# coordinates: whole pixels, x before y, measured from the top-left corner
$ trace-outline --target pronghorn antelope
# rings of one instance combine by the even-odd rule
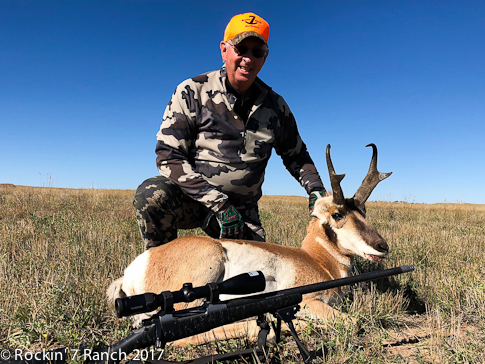
[[[351,265],[354,255],[368,260],[381,261],[388,253],[388,245],[378,232],[365,219],[365,203],[376,185],[392,173],[381,174],[377,169],[377,147],[373,144],[368,144],[374,149],[369,170],[360,187],[352,198],[345,198],[339,183],[345,175],[336,175],[330,156],[330,145],[327,146],[326,155],[327,163],[333,194],[317,199],[313,213],[313,218],[307,227],[307,234],[300,248],[284,246],[266,242],[220,239],[196,236],[185,237],[176,239],[167,244],[149,249],[137,257],[124,271],[124,276],[113,282],[108,289],[107,294],[110,302],[120,297],[148,292],[158,293],[168,290],[179,290],[184,283],[191,282],[195,287],[224,280],[241,273],[258,270],[262,271],[266,278],[266,292],[351,276]],[[316,318],[327,319],[336,315],[337,311],[330,306],[344,296],[345,287],[303,295],[301,314]],[[257,336],[257,328],[255,322],[252,328],[240,323],[213,330],[209,336],[200,335],[191,339],[184,339],[182,344],[199,343],[241,335]],[[174,306],[176,310],[186,308],[185,302]],[[138,323],[146,315],[140,315],[134,321]],[[200,303],[191,303],[192,307]]]

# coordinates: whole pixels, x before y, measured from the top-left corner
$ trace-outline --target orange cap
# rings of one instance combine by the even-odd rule
[[[231,40],[234,45],[236,45],[246,38],[252,36],[258,37],[267,44],[269,37],[269,24],[264,19],[253,13],[243,13],[245,14],[240,14],[233,17],[228,24],[225,30],[224,37],[224,42]]]

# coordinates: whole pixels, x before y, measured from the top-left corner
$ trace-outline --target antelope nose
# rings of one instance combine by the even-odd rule
[[[377,247],[377,249],[379,252],[388,253],[389,249],[389,247],[386,241],[382,240],[383,241],[378,242]]]

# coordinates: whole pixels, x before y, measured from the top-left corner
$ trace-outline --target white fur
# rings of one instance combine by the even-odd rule
[[[366,259],[365,254],[380,256],[384,256],[387,254],[376,250],[370,246],[364,241],[360,235],[358,235],[351,231],[344,229],[334,229],[338,237],[340,244],[346,249],[352,251],[356,255]]]
[[[139,294],[145,291],[145,280],[147,267],[149,260],[150,250],[147,250],[135,258],[135,259],[124,271],[124,278],[122,288],[126,295],[129,296]]]
[[[272,253],[262,249],[249,245],[236,243],[229,241],[223,241],[222,244],[225,250],[227,259],[224,268],[224,280],[242,273],[258,270],[262,271],[267,281],[265,292],[268,292],[290,287],[294,284],[295,273],[294,268],[291,263]]]

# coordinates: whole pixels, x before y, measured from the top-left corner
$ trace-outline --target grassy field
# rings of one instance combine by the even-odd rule
[[[317,363],[485,363],[485,206],[457,204],[424,205],[400,203],[368,202],[368,219],[388,242],[391,250],[388,260],[378,264],[357,259],[354,264],[356,273],[415,263],[415,272],[386,280],[354,286],[340,310],[355,318],[357,325],[350,327],[337,320],[328,324],[325,329],[316,323],[301,334],[310,349],[318,352]],[[0,189],[0,349],[40,350],[98,340],[111,344],[130,332],[128,322],[117,319],[112,308],[105,302],[105,290],[112,280],[121,276],[123,270],[143,249],[131,204],[133,191],[102,190],[69,190],[50,188],[13,187]],[[269,241],[297,247],[303,239],[309,218],[306,198],[266,196],[261,201],[260,210]],[[214,350],[221,352],[234,348],[245,348],[256,344],[243,341],[233,341],[216,345],[188,348],[182,351],[168,347],[165,360],[189,359]],[[285,340],[279,348],[273,348],[271,355],[283,356],[283,363],[300,362],[293,340]],[[196,229],[182,234],[203,234]]]

